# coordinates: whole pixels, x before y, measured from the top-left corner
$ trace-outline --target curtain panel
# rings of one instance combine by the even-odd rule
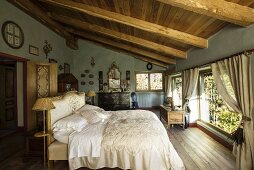
[[[172,93],[172,75],[168,75],[167,78],[167,83],[166,96],[168,97],[172,97],[173,96]]]
[[[253,115],[252,111],[253,107],[253,95],[252,91],[251,68],[251,59],[250,55],[253,55],[253,53],[249,54],[245,53],[220,61],[216,62],[211,65],[212,71],[217,88],[224,101],[236,112],[240,113],[243,117],[242,121],[243,125],[243,134],[244,140],[242,144],[234,143],[234,150],[236,157],[236,169],[243,170],[250,170],[254,169],[254,136]]]
[[[197,68],[192,69],[184,70],[182,73],[182,94],[183,104],[183,108],[186,109],[186,105],[187,105],[189,100],[192,96],[195,89],[197,85],[199,74],[199,69]]]

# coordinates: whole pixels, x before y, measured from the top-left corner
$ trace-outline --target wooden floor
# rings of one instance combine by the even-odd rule
[[[174,126],[176,127],[171,127],[168,131],[169,138],[179,155],[182,159],[187,170],[193,170],[197,169],[204,170],[217,170],[221,169],[225,170],[230,169],[234,169],[235,159],[229,150],[217,142],[197,128],[189,128],[184,130],[180,127]],[[35,157],[28,158],[23,156],[25,152],[21,151],[15,154],[4,161],[0,162],[0,169],[23,170],[29,169],[32,170],[36,170],[43,169],[43,164],[41,158]],[[57,161],[54,166],[54,170],[68,170],[68,165],[67,161]]]
[[[168,130],[168,134],[171,142],[179,155],[183,161],[185,166],[187,170],[193,170],[197,169],[204,170],[217,170],[221,169],[226,170],[233,170],[235,166],[235,158],[232,154],[232,152],[203,132],[197,128],[189,128],[184,130],[180,127],[172,127]]]

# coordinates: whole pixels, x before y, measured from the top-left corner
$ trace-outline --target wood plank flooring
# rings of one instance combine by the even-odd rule
[[[219,143],[203,132],[197,128],[188,128],[184,130],[180,127],[175,126],[168,129],[168,135],[171,142],[179,155],[182,159],[187,170],[192,170],[197,169],[204,170],[202,169],[209,170],[217,170],[221,169],[226,170],[233,170],[235,166],[235,158],[232,154],[230,150],[229,150]]]

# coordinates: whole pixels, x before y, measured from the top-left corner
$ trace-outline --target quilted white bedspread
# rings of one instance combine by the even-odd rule
[[[176,170],[183,170],[184,166],[182,161],[169,140],[166,130],[155,114],[149,111],[141,110],[130,110],[126,111],[114,111],[109,119],[100,124],[94,124],[80,132],[72,134],[72,135],[69,139],[71,142],[70,138],[75,139],[75,143],[79,143],[75,146],[72,146],[72,143],[69,143],[69,163],[70,169],[77,169],[81,167],[88,167],[92,169],[96,169],[104,167],[118,167],[122,169],[145,170],[167,170],[171,169]],[[76,148],[75,152],[70,149]]]

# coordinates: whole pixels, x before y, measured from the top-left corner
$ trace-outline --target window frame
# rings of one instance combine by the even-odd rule
[[[204,88],[203,90],[204,82],[204,76],[210,74],[213,76],[212,71],[212,69],[210,68],[206,68],[208,69],[200,70],[199,73],[198,85],[197,87],[199,99],[199,121],[200,121],[208,125],[218,132],[223,134],[227,136],[231,136],[229,135],[233,132],[228,132],[225,130],[217,126],[210,122],[206,122],[206,121],[202,119],[201,114],[205,114],[204,113],[201,108],[202,107],[200,107],[202,103],[201,104],[202,100],[202,95]],[[220,95],[219,93],[218,91],[218,95]],[[222,98],[223,102],[226,102],[223,100]],[[233,111],[228,110],[231,112]]]
[[[171,85],[171,91],[173,100],[174,102],[174,89],[176,88],[175,84],[175,80],[173,79],[180,78],[182,79],[182,73],[178,73],[173,75],[172,74],[171,80],[172,78]],[[182,107],[182,95],[181,96],[181,109]],[[174,104],[176,107],[175,103]],[[182,90],[181,93],[182,94]]]
[[[165,72],[163,71],[135,71],[135,91],[138,92],[165,92]],[[151,90],[150,78],[150,74],[154,74],[152,73],[161,73],[162,75],[162,89],[158,90]],[[137,90],[137,74],[148,74],[148,90]]]

